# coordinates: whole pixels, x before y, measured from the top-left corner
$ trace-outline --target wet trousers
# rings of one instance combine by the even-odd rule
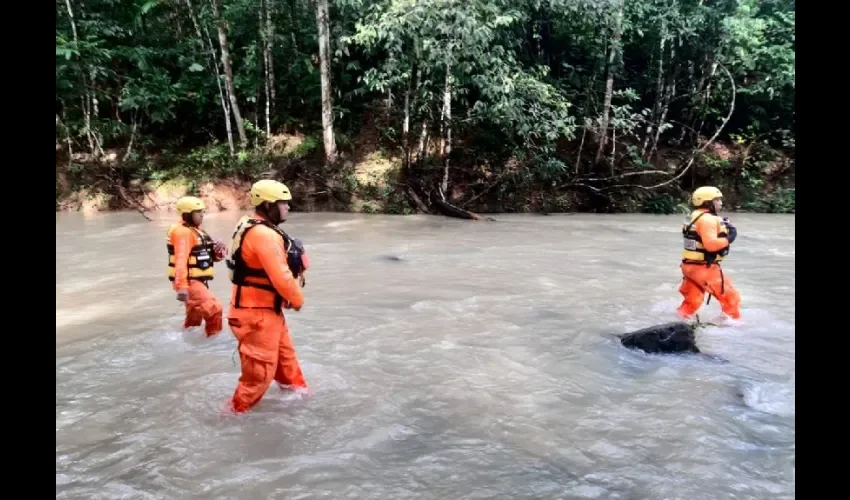
[[[724,274],[719,265],[715,264],[708,267],[702,264],[694,264],[682,263],[680,267],[683,275],[683,279],[679,289],[684,298],[677,311],[680,316],[687,319],[694,315],[702,305],[706,292],[715,298],[721,306],[723,313],[733,319],[741,318],[740,307],[740,295],[728,276]]]
[[[202,282],[195,280],[189,280],[189,294],[185,303],[186,315],[184,323],[184,328],[199,326],[205,321],[205,332],[207,337],[213,336],[223,330],[222,321],[223,308],[220,302],[215,296]]]
[[[228,319],[228,323],[238,343],[241,366],[241,374],[232,399],[232,409],[236,412],[244,412],[250,409],[260,401],[273,381],[294,388],[306,388],[307,386],[290,337],[288,327],[282,314],[277,314],[271,309],[239,309],[231,307]]]

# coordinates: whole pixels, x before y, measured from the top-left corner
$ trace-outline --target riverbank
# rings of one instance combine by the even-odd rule
[[[224,146],[207,146],[183,152],[158,151],[132,157],[113,150],[96,159],[79,153],[70,156],[57,147],[56,170],[56,210],[92,213],[131,209],[143,212],[173,210],[176,200],[185,195],[195,195],[205,200],[208,211],[244,210],[250,207],[247,191],[257,178],[281,178],[294,192],[293,210],[399,214],[423,213],[431,208],[439,190],[421,186],[439,186],[442,166],[427,164],[404,172],[402,158],[378,147],[354,147],[342,154],[338,168],[324,168],[317,139],[302,135],[280,135],[261,150],[257,149],[231,157]],[[690,151],[664,150],[653,163],[640,169],[619,167],[620,174],[613,176],[597,171],[582,174],[567,173],[542,179],[539,174],[512,157],[497,165],[461,158],[453,163],[445,204],[475,213],[547,213],[570,212],[627,213],[674,213],[686,210],[689,193],[696,185],[715,185],[725,192],[727,211],[771,213],[791,213],[795,212],[794,160],[774,150],[734,144],[717,144],[688,163]]]

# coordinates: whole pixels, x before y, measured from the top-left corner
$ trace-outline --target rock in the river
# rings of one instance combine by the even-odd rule
[[[673,322],[664,324],[653,326],[619,336],[620,340],[625,347],[633,349],[639,349],[649,353],[701,353],[696,344],[695,333],[696,326],[685,322]]]

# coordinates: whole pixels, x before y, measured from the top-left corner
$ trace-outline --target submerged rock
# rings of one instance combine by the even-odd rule
[[[660,353],[692,353],[697,354],[701,352],[696,344],[695,332],[696,326],[685,322],[671,322],[646,328],[619,336],[623,346],[632,349],[639,349],[651,354]]]

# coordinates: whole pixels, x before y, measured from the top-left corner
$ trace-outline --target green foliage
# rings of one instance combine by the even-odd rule
[[[795,213],[795,188],[778,188],[777,190],[764,196],[760,199],[748,201],[743,204],[743,208],[750,211],[776,213]]]
[[[319,145],[319,141],[316,137],[311,135],[312,136],[306,136],[302,142],[297,146],[291,154],[291,157],[298,159],[302,159],[308,156],[313,153],[318,149]]]
[[[418,175],[440,177],[442,160],[433,156],[415,159],[423,124],[434,152],[449,123],[452,131],[451,179],[476,185],[501,174],[509,160],[515,163],[491,193],[508,200],[534,190],[546,189],[553,205],[560,203],[561,187],[589,179],[663,169],[666,149],[689,155],[722,127],[716,142],[760,145],[755,156],[720,159],[707,152],[698,159],[712,183],[734,185],[745,208],[794,211],[794,191],[783,180],[766,174],[764,151],[779,150],[793,160],[795,148],[795,1],[789,0],[535,0],[338,0],[330,3],[331,75],[336,140],[341,151],[354,152],[367,139],[396,154],[407,144]],[[232,116],[233,152],[228,140],[224,105],[228,108],[215,15],[208,1],[70,0],[73,22],[66,1],[56,1],[56,141],[78,154],[115,150],[117,159],[133,165],[139,177],[255,175],[280,162],[266,155],[266,84],[275,94],[268,107],[271,134],[297,131],[307,137],[288,160],[309,161],[321,148],[321,101],[315,4],[305,0],[218,0],[232,60],[233,83],[249,145],[241,149]],[[636,209],[664,214],[677,210],[676,196],[667,192],[635,197]],[[598,166],[594,160],[601,134],[610,138]],[[264,50],[267,35],[271,41],[272,83]],[[360,138],[364,128],[378,129],[377,139]],[[451,108],[451,122],[442,119],[447,95]],[[609,110],[605,109],[608,76],[612,81]],[[621,37],[614,36],[622,5]],[[262,18],[267,6],[271,32]],[[81,161],[85,170],[101,163]],[[608,129],[602,130],[603,114],[608,115]],[[734,81],[734,110],[726,124],[733,96]],[[670,189],[687,187],[675,182]]]
[[[177,153],[165,151],[160,155],[157,162],[148,162],[137,164],[136,176],[144,180],[156,180],[160,181],[177,178],[184,178],[201,182],[218,178],[241,177],[251,178],[260,174],[264,171],[268,163],[269,159],[263,152],[251,150],[241,151],[235,156],[230,155],[227,144],[214,143],[209,145]]]
[[[666,214],[687,213],[688,207],[686,202],[676,198],[672,195],[668,193],[655,194],[643,200],[641,206],[641,211],[656,214]]]

